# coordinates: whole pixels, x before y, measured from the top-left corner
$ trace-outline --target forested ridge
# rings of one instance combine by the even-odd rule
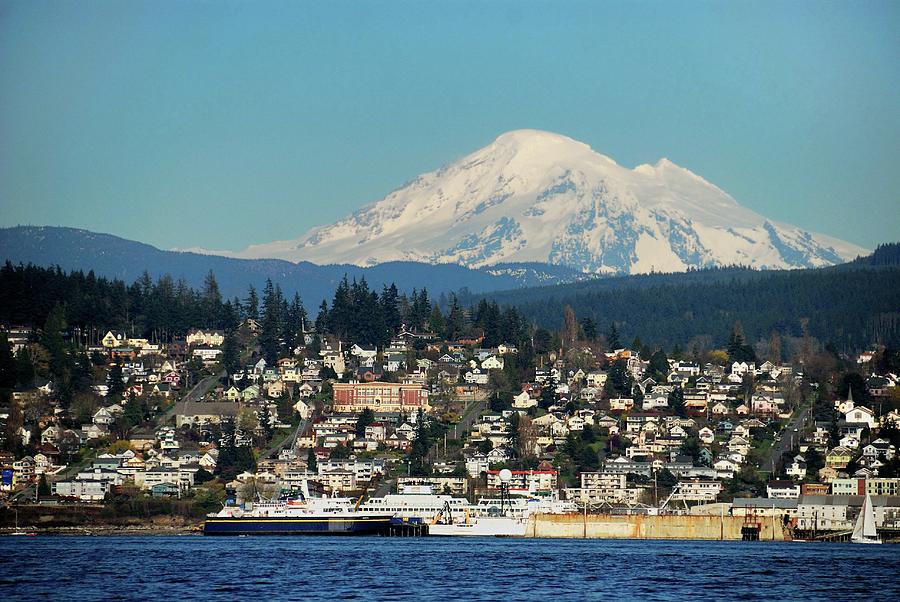
[[[146,273],[131,284],[85,272],[8,263],[0,268],[0,324],[42,326],[53,308],[62,305],[66,324],[83,332],[95,328],[116,328],[160,341],[183,335],[191,326],[234,330],[244,318],[259,319],[270,336],[267,355],[275,355],[280,347],[292,345],[300,331],[315,324],[317,331],[360,342],[383,346],[401,325],[431,331],[446,339],[485,335],[484,345],[512,342],[521,345],[534,334],[532,325],[556,331],[562,328],[565,307],[571,307],[578,319],[602,329],[613,323],[625,343],[638,336],[645,343],[664,347],[685,346],[700,339],[705,346],[724,346],[736,323],[740,323],[748,343],[767,340],[775,333],[786,338],[813,337],[842,351],[856,351],[874,344],[900,344],[900,244],[881,245],[872,255],[832,268],[786,271],[756,271],[743,268],[719,268],[676,274],[655,274],[597,279],[570,284],[502,292],[476,296],[465,292],[432,300],[424,289],[402,294],[394,284],[372,291],[365,280],[342,279],[330,303],[323,302],[309,317],[299,295],[286,298],[278,284],[267,283],[261,295],[251,286],[243,298],[224,299],[212,271],[198,290],[165,274],[154,281]]]
[[[664,346],[685,345],[697,337],[704,338],[711,345],[723,346],[735,322],[741,322],[747,341],[766,340],[774,331],[785,337],[801,337],[807,334],[844,351],[858,350],[873,344],[896,345],[900,340],[900,244],[881,245],[871,256],[830,268],[784,271],[756,271],[744,268],[722,268],[692,271],[680,274],[653,274],[602,279],[570,284],[463,297],[463,302],[474,303],[481,299],[490,299],[504,306],[515,306],[528,319],[545,328],[559,329],[563,321],[564,308],[569,305],[580,319],[589,319],[599,325],[615,323],[625,342],[638,335],[644,342]]]

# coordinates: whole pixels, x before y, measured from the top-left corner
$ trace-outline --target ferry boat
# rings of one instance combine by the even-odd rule
[[[273,502],[245,503],[243,507],[226,505],[220,512],[208,515],[203,527],[203,535],[382,535],[387,533],[392,524],[393,516],[389,514],[378,514],[359,510],[354,500],[347,498],[328,497],[314,498],[307,497],[303,499],[280,500]]]
[[[470,508],[469,500],[442,494],[435,494],[432,486],[428,484],[405,485],[402,493],[394,494],[388,494],[379,498],[372,498],[361,504],[360,510],[380,514],[389,514],[397,518],[420,519],[427,521],[436,521],[439,516],[448,512],[461,514]]]

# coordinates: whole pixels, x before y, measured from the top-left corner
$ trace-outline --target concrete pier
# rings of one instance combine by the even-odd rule
[[[571,514],[536,514],[531,517],[526,532],[526,537],[571,538],[668,539],[701,540],[747,540],[747,533],[752,531],[759,541],[782,541],[786,539],[780,522],[773,517],[764,517],[749,526],[744,517],[725,516],[665,515],[654,516],[642,515]]]

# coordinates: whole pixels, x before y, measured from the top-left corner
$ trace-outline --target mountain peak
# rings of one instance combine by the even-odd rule
[[[590,148],[588,145],[569,137],[549,131],[534,129],[518,129],[503,133],[494,140],[493,144],[501,146],[530,146],[548,144],[570,144]]]
[[[298,239],[253,246],[238,255],[245,257],[272,257],[323,263],[342,262],[369,265],[391,261],[452,262],[475,268],[505,263],[540,262],[567,266],[589,273],[635,273],[733,265],[772,268],[810,267],[837,263],[865,252],[860,247],[774,222],[740,205],[730,195],[697,175],[664,157],[655,164],[628,169],[573,138],[543,130],[523,129],[503,133],[490,144],[435,171],[420,176],[380,200],[331,225],[314,228]]]

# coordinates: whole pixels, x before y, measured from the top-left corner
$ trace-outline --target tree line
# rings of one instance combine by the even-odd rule
[[[524,317],[541,327],[555,331],[564,327],[564,308],[569,305],[593,334],[597,325],[615,323],[621,338],[627,342],[640,335],[652,344],[669,348],[688,345],[698,337],[705,338],[710,346],[723,347],[732,343],[727,337],[736,322],[741,321],[745,340],[750,343],[768,340],[774,332],[785,339],[811,337],[830,343],[839,351],[854,352],[876,344],[897,346],[900,342],[900,268],[890,263],[882,263],[877,267],[859,263],[824,269],[764,272],[734,268],[692,271],[685,274],[658,274],[600,279],[572,284],[470,296],[464,300],[473,304],[485,299],[498,302],[502,307],[516,307]]]

